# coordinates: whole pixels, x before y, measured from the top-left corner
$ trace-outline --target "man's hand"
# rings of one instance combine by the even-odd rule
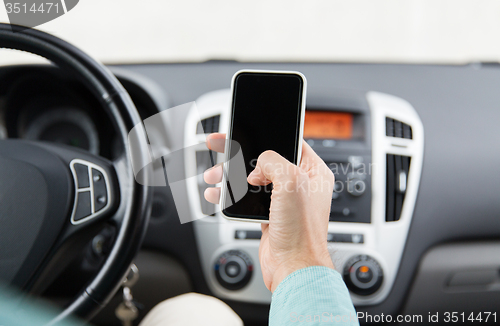
[[[250,184],[257,186],[273,183],[273,188],[271,200],[269,224],[262,224],[262,236],[259,251],[260,262],[264,280],[267,288],[273,292],[282,280],[295,271],[310,266],[324,266],[333,268],[333,264],[327,249],[327,239],[329,215],[334,182],[334,175],[327,166],[305,141],[303,142],[301,163],[298,167],[273,151],[266,151],[259,156],[256,167],[249,175],[247,179]],[[225,134],[213,134],[207,137],[207,148],[220,152],[224,151]],[[222,165],[217,165],[204,173],[204,180],[211,185],[222,181]],[[205,198],[210,202],[218,204],[220,199],[220,188],[208,188],[205,192]]]

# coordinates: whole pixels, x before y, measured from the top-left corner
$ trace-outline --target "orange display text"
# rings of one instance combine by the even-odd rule
[[[353,123],[353,116],[351,113],[324,111],[306,111],[304,126],[304,138],[329,139],[340,139],[347,140],[352,139]]]

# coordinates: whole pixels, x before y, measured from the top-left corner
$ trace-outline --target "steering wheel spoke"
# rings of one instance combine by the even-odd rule
[[[58,262],[57,271],[65,264],[61,260],[60,250],[71,251],[80,250],[95,234],[100,225],[116,212],[120,197],[117,177],[111,162],[87,152],[67,146],[49,143],[20,140],[2,140],[0,144],[1,175],[6,178],[12,175],[18,176],[14,187],[4,184],[0,186],[1,197],[10,204],[17,203],[17,206],[31,206],[32,209],[19,207],[4,212],[6,205],[0,208],[0,212],[21,223],[12,226],[8,231],[18,234],[18,240],[25,242],[34,241],[33,245],[39,250],[37,255],[27,252],[30,263],[20,267],[20,271],[26,270],[16,275],[13,280],[14,284],[33,293],[39,293],[44,290],[40,283],[48,284],[47,277],[43,275],[45,271],[50,270],[50,274],[55,275],[54,260]],[[38,231],[29,223],[33,218],[47,222],[40,225],[38,232],[43,236],[33,239],[31,232]],[[32,271],[35,266],[39,266],[34,274]]]
[[[74,194],[74,200],[70,215],[69,222],[74,226],[84,225],[110,216],[115,212],[119,202],[119,190],[118,181],[113,163],[101,157],[91,154],[87,152],[59,145],[45,143],[40,145],[58,155],[70,171],[72,177]]]

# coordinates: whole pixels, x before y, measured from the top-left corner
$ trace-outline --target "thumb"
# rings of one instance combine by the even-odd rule
[[[290,173],[294,173],[299,168],[274,151],[269,150],[262,153],[258,158],[256,167],[248,176],[247,180],[251,185],[258,186],[262,186],[271,183],[278,183],[289,177]]]

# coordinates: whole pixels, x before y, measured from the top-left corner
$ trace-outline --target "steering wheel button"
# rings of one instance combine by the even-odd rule
[[[86,192],[81,192],[77,194],[77,201],[75,213],[74,218],[75,221],[77,221],[91,215],[91,196],[90,191],[84,191]]]
[[[94,186],[95,187],[100,184],[104,184],[104,181],[103,174],[99,171],[93,168],[92,171],[92,175]]]
[[[92,169],[93,188],[94,190],[95,212],[97,212],[102,209],[107,205],[107,192],[105,180],[102,173],[96,169]]]
[[[106,206],[107,202],[107,200],[105,196],[97,196],[95,202],[95,212],[97,212],[104,208]]]
[[[77,163],[79,164],[74,164],[74,168],[76,173],[77,178],[78,188],[86,188],[90,187],[89,175],[88,166],[81,164]]]
[[[106,196],[98,196],[95,201],[94,206],[95,204],[95,211],[97,212],[99,211],[106,206],[107,202]]]

